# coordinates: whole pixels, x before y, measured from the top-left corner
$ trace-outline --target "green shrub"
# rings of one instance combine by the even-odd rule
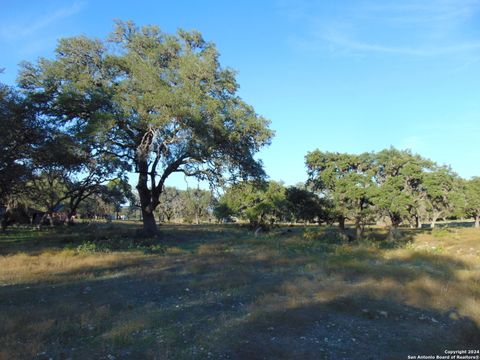
[[[140,241],[136,241],[132,239],[106,239],[99,241],[95,242],[91,241],[86,241],[80,245],[75,248],[77,253],[90,253],[99,252],[122,251],[141,251],[146,253],[150,253],[163,254],[166,252],[166,246],[162,244],[156,244],[150,239],[145,239]]]
[[[100,248],[95,242],[87,241],[76,247],[76,251],[79,253],[86,253],[99,252],[100,250]]]
[[[166,246],[161,244],[156,244],[158,245],[151,245],[147,247],[144,248],[143,251],[149,253],[164,254],[167,252],[167,248]]]

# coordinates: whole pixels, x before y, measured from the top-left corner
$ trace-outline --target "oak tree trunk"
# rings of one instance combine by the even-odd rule
[[[400,238],[401,237],[401,233],[398,229],[400,225],[401,221],[401,217],[396,214],[390,214],[391,225],[389,231],[387,238],[388,241],[394,241]]]
[[[416,215],[418,216],[415,216],[416,227],[417,229],[421,229],[422,227],[422,222],[420,216]]]
[[[433,229],[435,228],[436,222],[439,218],[441,214],[439,213],[435,215],[432,218],[431,225],[430,223],[430,228]]]
[[[158,203],[159,193],[155,200],[154,189],[150,189],[148,186],[148,164],[146,160],[143,159],[138,162],[139,174],[137,188],[140,200],[140,204],[143,226],[143,235],[146,237],[155,237],[159,235],[158,230],[154,215],[154,211]]]
[[[147,237],[153,237],[158,236],[158,230],[154,215],[155,214],[151,211],[142,207],[143,230],[143,234]]]
[[[357,240],[359,240],[363,238],[364,231],[364,227],[358,220],[355,225],[355,231],[356,229],[355,238]]]

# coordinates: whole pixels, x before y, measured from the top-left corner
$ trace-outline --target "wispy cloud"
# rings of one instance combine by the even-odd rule
[[[379,53],[415,56],[421,56],[425,57],[430,56],[437,56],[453,54],[475,50],[480,50],[480,41],[475,41],[452,44],[429,45],[429,44],[414,46],[386,45],[352,39],[343,34],[328,33],[330,34],[321,34],[320,38],[332,45],[335,45],[345,50],[354,51]],[[470,64],[471,60],[467,63]]]
[[[6,41],[19,40],[35,34],[51,25],[52,25],[61,20],[69,17],[79,12],[84,7],[85,3],[84,1],[75,1],[69,6],[60,8],[46,14],[39,14],[34,17],[38,20],[30,21],[26,18],[5,24],[3,24],[0,30],[0,38]]]
[[[400,1],[368,4],[364,6],[364,14],[372,18],[383,18],[393,24],[424,25],[435,27],[449,25],[454,25],[469,19],[478,11],[479,0],[429,0],[417,1],[407,0],[401,2]]]
[[[302,11],[296,12],[303,14],[302,23],[307,24],[308,32],[292,36],[294,43],[303,48],[307,47],[314,50],[325,49],[336,52],[350,54],[359,53],[363,54],[372,53],[424,57],[468,54],[468,58],[461,60],[467,63],[473,58],[477,58],[480,53],[480,41],[471,30],[480,12],[480,0],[404,0],[380,2],[362,1],[355,2],[349,7],[341,6],[321,7],[306,9],[302,4]],[[296,5],[291,3],[292,8]]]

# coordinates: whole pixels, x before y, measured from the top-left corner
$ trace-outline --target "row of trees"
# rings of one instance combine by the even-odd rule
[[[267,228],[277,222],[319,222],[328,221],[328,217],[331,209],[331,204],[327,199],[321,198],[301,185],[297,186],[285,187],[281,183],[273,181],[266,182],[250,181],[248,182],[242,182],[228,188],[222,196],[216,201],[214,211],[215,217],[221,221],[227,221],[235,217],[249,222],[250,226],[254,228],[262,227]]]
[[[333,203],[337,219],[342,229],[347,219],[355,223],[357,237],[362,237],[365,224],[386,217],[391,225],[391,237],[395,237],[396,229],[403,223],[407,223],[414,227],[422,227],[422,222],[429,221],[433,229],[438,218],[457,217],[474,217],[475,227],[479,227],[480,207],[480,178],[475,178],[469,181],[462,179],[447,166],[440,166],[429,160],[410,152],[389,148],[376,153],[365,153],[358,155],[314,151],[307,154],[306,161],[311,186],[323,196],[330,199]]]
[[[420,228],[424,222],[429,222],[433,229],[439,218],[460,218],[469,217],[475,219],[475,227],[480,227],[480,178],[465,180],[456,175],[449,167],[438,165],[431,161],[409,151],[392,148],[376,152],[358,154],[344,154],[315,150],[306,155],[306,165],[308,172],[308,180],[305,187],[292,187],[286,188],[275,182],[259,184],[254,182],[241,183],[229,188],[218,202],[216,213],[218,217],[238,216],[248,221],[254,226],[269,224],[279,221],[298,221],[337,222],[343,232],[347,221],[354,224],[357,238],[362,238],[366,224],[378,222],[388,223],[390,227],[390,238],[395,238],[398,233],[397,229],[402,224]]]

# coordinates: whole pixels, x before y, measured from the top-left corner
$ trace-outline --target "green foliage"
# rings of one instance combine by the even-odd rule
[[[167,250],[167,246],[163,244],[159,244],[149,241],[139,241],[135,239],[125,239],[113,238],[111,239],[107,239],[96,241],[86,241],[76,247],[75,250],[78,254],[87,253],[121,251],[140,251],[145,253],[160,254],[164,254]]]
[[[133,201],[133,195],[131,186],[125,179],[118,178],[111,180],[104,186],[99,187],[98,194],[105,204],[110,205],[113,211],[117,213],[117,217],[121,209],[122,205],[126,204],[129,201]]]
[[[0,191],[0,203],[5,204],[13,197],[17,198],[23,194],[25,185],[29,178],[32,171],[31,156],[35,149],[43,138],[44,134],[35,117],[34,110],[25,98],[21,97],[19,93],[15,89],[0,83]]]
[[[201,220],[209,217],[212,211],[212,203],[213,199],[212,195],[210,191],[204,190],[198,188],[196,189],[188,189],[182,193],[182,201],[184,208],[185,215],[183,216],[186,218],[188,217],[192,219],[192,222],[199,224]]]
[[[309,222],[317,221],[319,223],[323,221],[328,222],[329,220],[329,203],[325,198],[321,198],[313,192],[306,189],[294,186],[286,188],[285,192],[287,217],[296,222],[302,221]]]
[[[118,22],[107,42],[82,36],[60,40],[53,60],[42,59],[35,65],[25,62],[18,82],[31,99],[41,104],[42,116],[51,118],[76,139],[88,141],[94,154],[108,154],[133,166],[138,174],[138,189],[146,233],[154,231],[153,212],[158,205],[165,181],[172,173],[178,172],[220,184],[228,173],[232,179],[264,176],[261,164],[253,155],[263,146],[269,143],[273,133],[268,127],[269,121],[257,114],[252,107],[240,99],[236,93],[238,87],[233,70],[220,67],[218,52],[213,44],[205,41],[199,33],[180,30],[175,35],[163,33],[157,26],[136,27],[132,22]]]
[[[417,227],[421,225],[422,220],[430,220],[432,228],[439,217],[458,216],[467,212],[465,203],[475,204],[475,197],[480,189],[468,188],[450,168],[437,165],[431,161],[409,151],[391,148],[375,153],[367,153],[356,155],[314,151],[307,154],[306,161],[309,177],[309,182],[315,190],[320,192],[325,199],[331,200],[334,207],[330,213],[337,217],[340,224],[346,219],[353,221],[357,230],[357,238],[361,237],[365,223],[387,216],[392,224],[391,238],[396,234],[396,229],[403,221]],[[471,205],[469,214],[473,214]]]
[[[365,237],[363,238],[358,240],[358,244],[359,246],[371,249],[379,249],[381,246],[381,242],[375,239],[369,238],[370,237]]]
[[[216,215],[222,217],[233,215],[248,221],[252,227],[273,225],[276,221],[284,219],[286,212],[286,204],[285,189],[283,185],[277,182],[271,181],[263,183],[249,181],[239,183],[228,188],[223,196],[219,200],[215,212]]]
[[[465,182],[465,190],[464,194],[465,198],[464,209],[465,214],[475,219],[475,226],[479,228],[480,208],[480,177],[475,177]]]
[[[451,229],[445,228],[434,228],[431,233],[434,238],[439,238],[437,239],[452,237],[454,235]]]
[[[97,245],[97,243],[91,241],[87,241],[81,244],[76,247],[76,251],[79,253],[86,253],[99,252],[103,252],[106,250]]]
[[[426,205],[426,209],[432,222],[432,227],[434,227],[436,219],[441,216],[445,217],[457,213],[457,208],[461,206],[461,196],[459,192],[461,188],[460,178],[447,167],[439,167],[433,171],[424,173],[422,180],[422,186],[424,193],[424,198]]]
[[[309,177],[309,181],[315,190],[321,192],[323,196],[331,200],[334,208],[334,213],[341,223],[346,219],[350,219],[354,221],[357,229],[357,237],[361,237],[366,223],[371,219],[373,212],[373,203],[372,199],[376,191],[375,183],[373,182],[374,168],[374,159],[372,154],[366,153],[359,155],[344,154],[327,152],[323,152],[316,150],[307,154],[306,161]]]
[[[407,221],[414,217],[419,217],[418,210],[421,208],[419,203],[424,199],[424,193],[422,187],[422,181],[426,172],[434,167],[434,162],[412,153],[408,150],[398,150],[394,148],[379,151],[375,156],[375,180],[378,185],[378,191],[375,196],[374,201],[379,211],[388,216],[394,228],[398,227],[402,221]],[[391,231],[392,236],[396,231]]]
[[[232,216],[234,216],[235,212],[231,205],[228,204],[228,200],[224,198],[221,198],[215,205],[213,211],[213,215],[221,222],[228,222],[232,220]]]
[[[183,198],[181,195],[181,190],[174,187],[165,187],[162,194],[163,201],[160,202],[156,210],[157,215],[158,214],[160,221],[165,222],[169,222],[175,219],[183,218],[183,213],[182,215],[184,209]]]

